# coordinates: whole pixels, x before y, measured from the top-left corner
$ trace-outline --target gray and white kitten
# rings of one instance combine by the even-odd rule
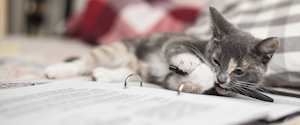
[[[103,45],[96,48],[87,55],[82,57],[78,60],[71,62],[52,65],[46,68],[45,73],[48,78],[58,78],[74,76],[78,75],[91,74],[95,81],[102,82],[123,82],[128,75],[133,74],[139,74],[143,81],[161,85],[168,89],[177,90],[182,82],[190,81],[193,84],[183,88],[183,91],[190,92],[202,93],[214,86],[214,83],[218,83],[221,87],[234,89],[240,86],[247,87],[257,87],[265,75],[267,69],[267,65],[272,56],[279,46],[279,39],[274,37],[268,38],[263,40],[255,38],[251,35],[240,30],[225,20],[221,14],[214,8],[210,6],[210,11],[213,35],[210,40],[204,40],[188,35],[176,33],[158,33],[136,39],[126,40],[122,40],[109,45]],[[192,45],[199,49],[206,57],[213,67],[210,67],[201,61],[195,54],[186,44]],[[184,76],[178,75],[168,69],[169,65],[173,65],[190,74]],[[217,88],[218,92],[222,94],[227,94],[228,92],[221,88]]]

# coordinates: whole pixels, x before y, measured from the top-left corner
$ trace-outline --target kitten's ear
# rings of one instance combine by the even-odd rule
[[[263,64],[267,64],[272,57],[275,51],[278,49],[279,45],[279,39],[275,37],[272,37],[265,39],[258,43],[254,46],[251,49],[252,52],[257,55],[257,56]]]
[[[236,30],[236,28],[223,17],[215,8],[210,6],[209,8],[210,10],[210,14],[213,27],[212,30],[213,28],[213,37],[217,38],[222,35],[226,35],[227,33],[227,35]]]

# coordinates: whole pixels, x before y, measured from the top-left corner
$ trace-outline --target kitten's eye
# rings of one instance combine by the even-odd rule
[[[245,73],[240,69],[237,69],[232,72],[237,75],[241,75]]]
[[[218,65],[219,67],[220,65],[220,63],[215,59],[213,59],[214,63]]]

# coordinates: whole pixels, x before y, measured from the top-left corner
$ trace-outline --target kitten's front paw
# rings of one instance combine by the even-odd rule
[[[45,75],[46,77],[51,79],[58,78],[62,78],[67,77],[74,76],[78,75],[79,70],[77,66],[76,68],[76,65],[71,64],[67,63],[59,63],[61,64],[57,64],[49,66],[45,69]]]
[[[201,63],[199,58],[192,54],[188,53],[181,53],[183,54],[179,54],[171,58],[171,61],[172,65],[176,66],[177,67],[181,70],[188,73],[191,73],[195,68],[197,66]]]
[[[97,67],[99,68],[94,69],[92,75],[92,77],[93,81],[100,82],[105,82],[107,83],[112,82],[111,77],[110,79],[111,70],[106,68],[101,67]]]
[[[199,93],[199,94],[204,92],[207,90],[208,90],[214,86],[214,75],[210,67],[203,63],[200,64],[200,65],[195,68],[193,72],[186,76],[176,75],[171,76],[168,81],[168,83],[169,83],[167,87],[170,89],[174,90],[178,90],[179,86],[183,83],[185,82],[186,83],[184,86],[182,91],[185,92],[187,92],[194,93],[192,92]]]

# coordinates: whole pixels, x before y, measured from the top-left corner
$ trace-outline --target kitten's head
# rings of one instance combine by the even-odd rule
[[[236,88],[237,86],[241,86],[256,87],[265,75],[267,69],[267,65],[275,51],[276,51],[279,45],[279,39],[274,37],[263,39],[259,39],[254,37],[248,33],[241,31],[226,20],[224,18],[214,7],[210,7],[210,11],[213,35],[206,47],[206,56],[213,66],[213,68],[215,75],[215,82],[224,88]],[[226,92],[222,89],[217,89],[219,93],[223,94]]]

